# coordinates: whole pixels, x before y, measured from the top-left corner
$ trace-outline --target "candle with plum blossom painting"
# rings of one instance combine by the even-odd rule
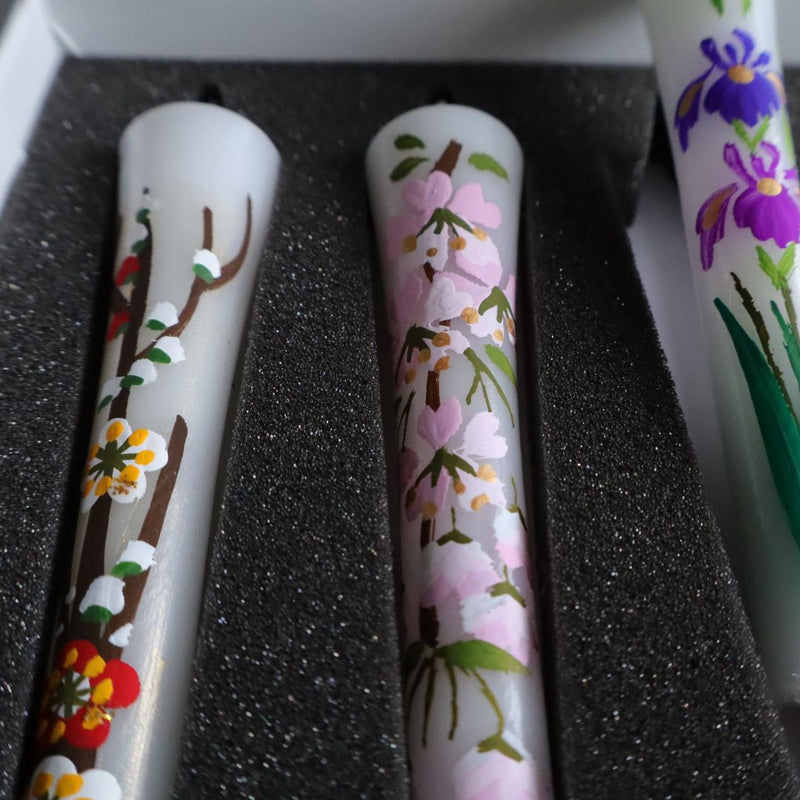
[[[414,793],[419,800],[544,800],[552,795],[523,479],[517,398],[515,298],[517,242],[522,172],[522,151],[510,130],[488,114],[470,108],[443,104],[410,111],[386,125],[374,139],[367,153],[368,180],[381,257],[391,337],[396,443],[400,490],[403,632],[403,673],[408,744]]]
[[[169,796],[176,765],[185,697],[188,687],[216,475],[234,365],[271,210],[279,162],[277,151],[262,130],[233,112],[201,103],[176,103],[156,108],[135,119],[123,134],[120,147],[119,239],[113,274],[112,301],[92,437],[81,485],[82,496],[70,590],[60,611],[51,670],[39,712],[36,764],[26,798],[47,799],[129,800]]]
[[[773,5],[767,0],[643,0],[655,53],[661,96],[670,126],[673,151],[701,316],[708,342],[719,417],[740,531],[731,531],[730,548],[773,692],[787,722],[800,713],[800,351],[797,315],[798,280],[797,251],[800,240],[800,192],[778,53]]]

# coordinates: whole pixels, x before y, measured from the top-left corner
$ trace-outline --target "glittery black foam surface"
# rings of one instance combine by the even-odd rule
[[[516,131],[533,165],[527,219],[531,276],[525,300],[539,413],[529,419],[542,537],[541,567],[554,750],[562,795],[571,798],[789,798],[796,790],[715,526],[706,511],[674,395],[619,225],[632,214],[656,97],[647,70],[485,65],[263,65],[88,62],[69,60],[58,77],[0,224],[0,554],[0,793],[8,797],[25,766],[22,744],[47,648],[47,613],[65,577],[79,476],[102,342],[118,136],[131,117],[160,102],[193,98],[213,84],[228,105],[268,131],[284,156],[281,183],[245,346],[215,530],[175,797],[408,798],[375,328],[370,232],[362,164],[367,142],[383,123],[443,92],[499,116]]]

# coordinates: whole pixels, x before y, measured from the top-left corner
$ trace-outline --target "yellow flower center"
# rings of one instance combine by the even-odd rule
[[[464,250],[467,246],[467,242],[465,238],[460,235],[450,240],[448,244],[451,249],[457,251]]]
[[[513,337],[516,335],[516,330],[514,320],[507,316],[506,321],[506,325],[509,335]]]
[[[431,352],[428,348],[420,351],[418,357],[418,361],[423,364],[428,362],[431,357]]]
[[[467,307],[462,311],[461,315],[461,319],[468,324],[474,324],[478,322],[480,317],[479,313],[476,309],[471,307]]]
[[[90,449],[88,457],[89,461],[93,460],[97,455],[99,451],[99,444],[95,443]]]
[[[426,501],[421,505],[422,516],[425,521],[429,521],[433,519],[436,515],[438,511],[436,504],[431,501]]]
[[[54,778],[52,774],[44,772],[37,775],[33,783],[31,790],[31,795],[38,798],[41,795],[49,791],[53,783]]]
[[[473,499],[470,504],[471,509],[476,512],[480,510],[483,506],[490,502],[490,498],[486,493],[482,493],[474,498]]]
[[[776,196],[780,194],[782,190],[782,185],[776,179],[767,177],[760,179],[757,183],[757,189],[761,194],[769,196]]]
[[[138,468],[132,465],[127,465],[120,473],[117,480],[117,490],[121,489],[120,484],[124,487],[131,487],[135,486],[140,476],[141,472]]]
[[[65,732],[66,728],[65,722],[59,718],[53,726],[50,735],[50,741],[53,745],[60,740],[63,736]]]
[[[81,724],[82,728],[86,730],[93,730],[106,721],[110,721],[111,717],[109,714],[98,707],[92,707],[87,710]]]
[[[94,480],[90,478],[85,484],[82,493],[82,497],[84,498],[88,496],[94,486]]]
[[[96,496],[100,497],[107,493],[112,484],[112,480],[110,476],[103,476],[97,483],[94,489]]]
[[[440,332],[435,335],[432,340],[433,345],[437,347],[443,347],[449,345],[451,341],[449,334],[444,332]]]
[[[456,479],[453,483],[454,490],[456,494],[461,495],[466,492],[466,486],[460,479]]]
[[[82,776],[74,774],[64,774],[59,780],[56,786],[55,794],[56,798],[62,798],[77,793],[82,787],[84,782]]]
[[[106,663],[102,657],[97,655],[90,659],[83,671],[83,676],[90,678],[96,677],[104,671],[106,666]]]
[[[736,65],[728,69],[727,73],[730,80],[738,84],[749,84],[754,80],[755,74],[753,70],[743,64],[741,65]]]
[[[450,360],[449,356],[443,356],[437,360],[434,366],[434,371],[438,373],[449,369],[450,364]]]
[[[93,690],[91,697],[92,701],[98,705],[105,705],[111,698],[113,694],[113,683],[110,678],[106,678],[98,683]]]
[[[497,479],[497,473],[490,464],[486,463],[480,465],[477,471],[477,476],[487,482],[495,482]]]
[[[428,258],[432,258],[436,256],[438,252],[438,248],[434,247],[427,248],[426,255]]]
[[[66,654],[62,663],[64,668],[69,668],[74,664],[77,659],[79,654],[77,648],[73,647]]]
[[[483,241],[487,240],[488,236],[485,231],[477,227],[473,227],[473,234],[479,241]]]
[[[504,334],[501,328],[497,328],[493,333],[493,337],[496,341],[501,342],[503,341],[504,335]]]
[[[120,421],[116,421],[108,427],[106,434],[106,441],[109,442],[116,440],[123,433],[124,429],[124,424]]]
[[[138,446],[144,443],[148,436],[150,432],[146,429],[137,429],[128,437],[128,441],[130,445],[134,446]]]
[[[414,252],[416,248],[417,242],[416,235],[410,234],[403,238],[401,245],[401,248],[404,253],[410,253]]]
[[[412,368],[406,373],[405,380],[405,384],[409,384],[413,383],[416,378],[416,371]]]
[[[137,464],[144,465],[150,464],[154,459],[155,455],[153,451],[149,450],[142,450],[136,454],[135,461]]]

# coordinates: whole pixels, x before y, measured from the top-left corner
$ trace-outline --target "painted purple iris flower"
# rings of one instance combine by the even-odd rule
[[[697,215],[695,228],[700,237],[701,261],[704,270],[709,270],[713,262],[713,248],[724,236],[728,208],[734,196],[738,194],[733,206],[734,223],[740,228],[749,228],[759,241],[774,240],[779,247],[784,248],[791,242],[800,242],[800,212],[797,171],[793,169],[785,171],[782,182],[778,177],[779,149],[763,141],[759,146],[766,156],[750,155],[752,173],[747,169],[736,146],[729,143],[724,147],[724,161],[740,180],[715,191],[702,205]]]
[[[710,67],[684,89],[678,101],[674,119],[683,151],[688,148],[689,131],[698,121],[701,98],[707,79],[715,70],[722,73],[706,92],[703,106],[709,114],[719,113],[729,124],[738,119],[751,128],[763,118],[769,116],[780,108],[783,101],[783,87],[781,79],[775,72],[763,69],[770,62],[770,55],[765,50],[753,58],[755,47],[754,39],[745,31],[737,28],[732,34],[739,40],[740,50],[732,42],[725,43],[722,54],[713,38],[705,38],[699,48],[711,63]]]

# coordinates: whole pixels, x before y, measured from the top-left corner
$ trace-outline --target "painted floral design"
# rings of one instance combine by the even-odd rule
[[[796,169],[786,169],[779,175],[780,151],[776,146],[767,142],[760,142],[759,149],[763,155],[750,154],[750,170],[748,170],[736,145],[730,143],[725,145],[723,154],[724,162],[739,179],[716,191],[703,203],[697,215],[695,227],[700,239],[702,269],[710,269],[713,263],[714,246],[725,236],[725,224],[730,204],[734,197],[733,218],[738,228],[749,228],[756,239],[762,242],[772,240],[783,249],[791,242],[800,242],[800,199]]]
[[[204,295],[217,290],[236,278],[246,259],[252,228],[252,202],[247,197],[245,231],[238,252],[223,266],[213,254],[213,213],[209,208],[198,209],[204,225],[201,249],[188,248],[185,266],[188,291],[181,311],[167,300],[152,301],[149,292],[155,242],[150,220],[152,199],[145,188],[142,203],[132,219],[122,222],[122,258],[115,272],[111,314],[107,335],[116,365],[101,387],[97,415],[103,415],[98,440],[90,449],[82,482],[82,537],[76,577],[63,606],[64,617],[57,626],[57,656],[41,707],[37,741],[42,755],[27,796],[36,800],[122,800],[118,782],[111,773],[92,768],[116,718],[139,699],[140,685],[136,669],[120,657],[130,641],[143,592],[155,559],[156,550],[182,461],[188,432],[185,419],[176,413],[168,439],[148,427],[135,427],[126,419],[130,391],[157,382],[161,366],[181,362],[186,358],[180,336],[190,323]],[[144,500],[149,488],[148,473],[157,473],[140,529],[135,530],[120,506]],[[121,542],[119,555],[106,575],[105,557],[110,541]]]
[[[401,161],[390,176],[393,182],[405,179],[399,191],[405,211],[387,219],[383,243],[392,289],[388,297],[393,345],[401,503],[404,509],[403,544],[408,552],[414,551],[417,573],[406,582],[416,588],[405,597],[405,625],[411,639],[405,644],[404,674],[411,744],[431,745],[430,721],[432,713],[449,719],[449,741],[460,735],[462,687],[470,683],[485,701],[479,719],[484,734],[463,741],[477,758],[460,762],[453,781],[471,785],[469,797],[542,797],[530,759],[518,742],[510,724],[509,686],[531,677],[536,646],[532,618],[532,595],[524,516],[517,502],[517,481],[506,458],[517,444],[514,297],[515,283],[494,239],[504,223],[500,207],[487,198],[485,186],[509,180],[505,169],[487,153],[472,153],[466,160],[476,179],[484,171],[486,184],[473,179],[457,183],[452,176],[463,146],[452,140],[424,178],[411,175],[430,159],[418,155]],[[396,139],[397,149],[425,147],[420,138],[409,133]],[[496,793],[500,787],[518,787],[520,794]],[[493,771],[505,772],[505,783],[496,783]],[[459,784],[453,797],[468,796]],[[467,728],[474,729],[473,708]]]
[[[776,488],[792,534],[800,547],[800,412],[796,388],[800,383],[800,330],[792,285],[800,233],[800,191],[781,78],[770,66],[772,58],[743,27],[738,27],[720,50],[713,38],[702,39],[700,50],[709,64],[678,98],[675,122],[682,151],[688,151],[689,132],[699,120],[701,95],[706,113],[720,116],[731,136],[720,137],[719,126],[698,126],[693,135],[711,152],[719,145],[719,162],[730,174],[730,180],[714,190],[699,207],[695,219],[695,231],[699,238],[700,263],[704,272],[716,267],[706,280],[725,281],[724,289],[738,300],[736,307],[718,295],[713,302],[741,366]],[[699,176],[715,166],[705,157]],[[722,0],[713,0],[721,16],[726,14]]]
[[[135,670],[120,659],[104,660],[91,642],[84,640],[69,641],[62,649],[48,681],[39,732],[39,741],[46,745],[54,745],[62,738],[74,747],[94,749],[101,746],[108,736],[115,710],[131,705],[139,695],[139,680]]]
[[[166,442],[162,436],[145,428],[133,430],[127,420],[115,418],[108,421],[101,434],[101,442],[93,445],[90,450],[84,475],[82,510],[87,512],[101,496],[108,494],[115,502],[130,503],[143,497],[147,486],[146,473],[161,469],[167,462]]]
[[[784,100],[784,92],[781,78],[778,74],[766,68],[772,58],[766,50],[755,54],[756,46],[753,37],[743,29],[737,27],[733,32],[733,40],[724,44],[724,57],[713,38],[705,38],[699,47],[711,65],[684,89],[677,103],[674,119],[682,149],[687,151],[689,144],[689,132],[698,121],[702,96],[708,82],[713,79],[705,94],[703,105],[708,114],[719,113],[728,124],[739,122],[753,128],[763,119],[768,118],[780,108]]]
[[[90,769],[80,772],[71,760],[63,756],[57,755],[44,758],[37,766],[28,789],[23,800],[121,800],[122,793],[116,778],[108,772],[98,769]]]

